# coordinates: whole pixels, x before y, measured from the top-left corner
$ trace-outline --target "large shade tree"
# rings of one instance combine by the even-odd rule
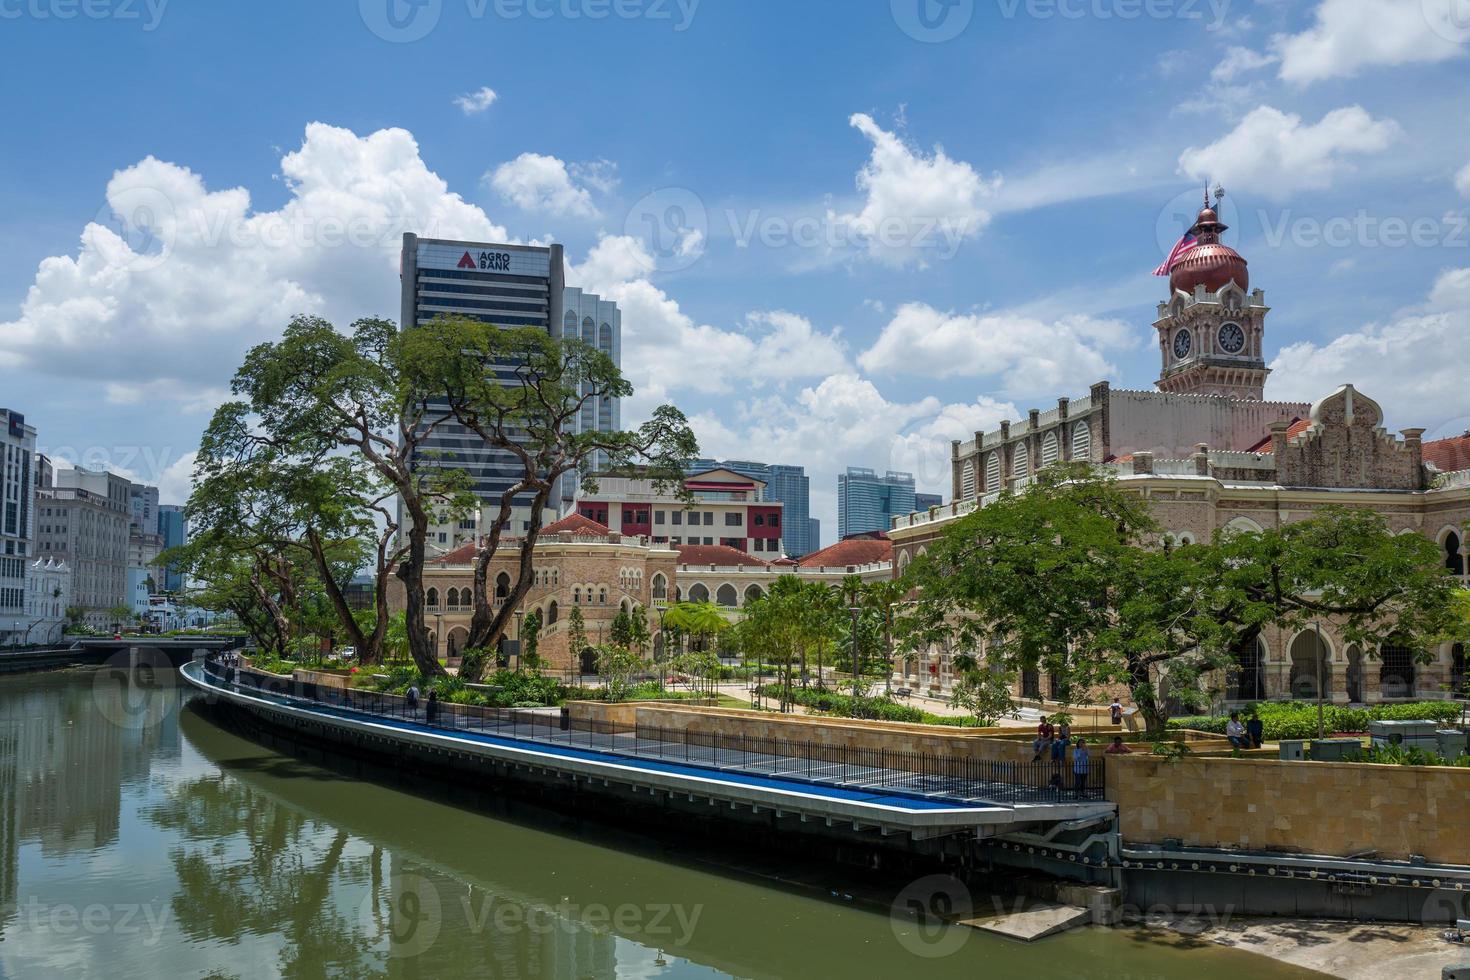
[[[594,463],[613,472],[634,468],[659,491],[672,489],[683,496],[684,463],[698,453],[698,445],[684,415],[671,405],[659,406],[637,430],[580,429],[576,421],[589,407],[631,395],[633,389],[607,354],[575,338],[558,339],[537,328],[502,329],[473,319],[445,317],[405,332],[403,363],[416,388],[436,392],[455,421],[501,453],[509,486],[492,502],[495,512],[477,548],[474,570],[474,607],[467,647],[492,648],[504,635],[513,615],[534,584],[534,546],[541,532],[543,514],[568,474],[578,474],[585,489],[596,490]],[[508,594],[491,601],[487,572],[518,509],[527,514],[515,544],[520,548],[517,574]]]
[[[1049,468],[1035,483],[960,518],[908,572],[908,582],[919,591],[900,619],[908,645],[948,644],[953,651],[986,651],[985,660],[1000,676],[1038,670],[1050,672],[1075,699],[1106,684],[1126,684],[1152,733],[1162,732],[1168,716],[1161,690],[1195,692],[1203,675],[1232,666],[1232,650],[1270,626],[1293,628],[1312,621],[1330,622],[1346,639],[1372,646],[1392,636],[1423,649],[1452,625],[1452,584],[1438,565],[1432,544],[1417,535],[1397,535],[1373,512],[1332,508],[1299,522],[1259,533],[1226,532],[1207,543],[1175,545],[1162,536],[1144,497],[1086,466]]]

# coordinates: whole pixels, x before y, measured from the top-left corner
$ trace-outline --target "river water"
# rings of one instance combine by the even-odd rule
[[[567,820],[521,804],[485,811],[354,776],[264,747],[220,726],[212,712],[166,673],[151,679],[100,669],[0,679],[0,978],[26,978],[487,977],[507,978],[908,977],[1165,978],[1275,978],[1307,975],[1264,959],[1199,943],[1180,945],[1144,932],[1083,929],[1027,947],[958,927],[939,928],[857,905],[838,882],[832,894],[777,884],[661,849],[656,841]],[[794,878],[820,882],[832,870],[792,868]]]

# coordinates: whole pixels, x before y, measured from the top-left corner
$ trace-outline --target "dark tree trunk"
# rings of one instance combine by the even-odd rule
[[[405,615],[410,655],[424,677],[446,676],[447,672],[439,662],[434,648],[430,643],[426,624],[423,570],[427,539],[427,515],[418,500],[411,498],[406,501],[411,517],[408,552],[399,562],[396,573],[405,586]]]
[[[466,647],[491,651],[505,632],[511,618],[534,584],[534,548],[542,526],[542,514],[549,492],[549,484],[537,491],[533,499],[528,529],[522,539],[517,579],[505,601],[497,608],[492,607],[488,586],[488,569],[494,551],[489,548],[482,549],[477,558],[475,572],[475,610]],[[467,675],[462,667],[461,675],[469,682],[479,682],[490,661],[490,657],[476,658]],[[498,545],[498,534],[491,543]]]

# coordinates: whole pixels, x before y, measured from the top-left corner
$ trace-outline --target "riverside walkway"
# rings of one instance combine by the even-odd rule
[[[193,685],[241,707],[299,727],[305,722],[410,745],[439,748],[462,756],[648,792],[801,815],[803,821],[851,822],[854,830],[874,828],[921,838],[968,832],[986,836],[1028,825],[1110,817],[1115,808],[1102,799],[1101,767],[1081,793],[1049,784],[1051,767],[946,758],[906,752],[879,752],[596,723],[565,721],[558,712],[478,708],[442,703],[434,724],[427,724],[422,705],[412,710],[402,698],[365,691],[351,691],[224,667],[213,661],[185,665],[181,674]]]

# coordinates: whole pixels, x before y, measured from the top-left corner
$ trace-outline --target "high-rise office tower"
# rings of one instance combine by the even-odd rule
[[[408,330],[446,314],[469,317],[502,327],[535,327],[551,332],[553,324],[562,324],[564,290],[563,247],[555,244],[545,247],[428,239],[405,233],[401,259],[401,326]],[[461,425],[445,422],[417,451],[412,464],[468,471],[475,491],[483,502],[498,504],[500,495],[516,483],[521,471],[513,453],[491,448]],[[506,383],[517,383],[513,364],[485,365]]]
[[[846,473],[838,476],[839,537],[844,538],[852,534],[875,531],[889,531],[893,516],[908,514],[915,510],[915,479],[910,473],[889,472],[880,478],[872,469],[849,467]]]

